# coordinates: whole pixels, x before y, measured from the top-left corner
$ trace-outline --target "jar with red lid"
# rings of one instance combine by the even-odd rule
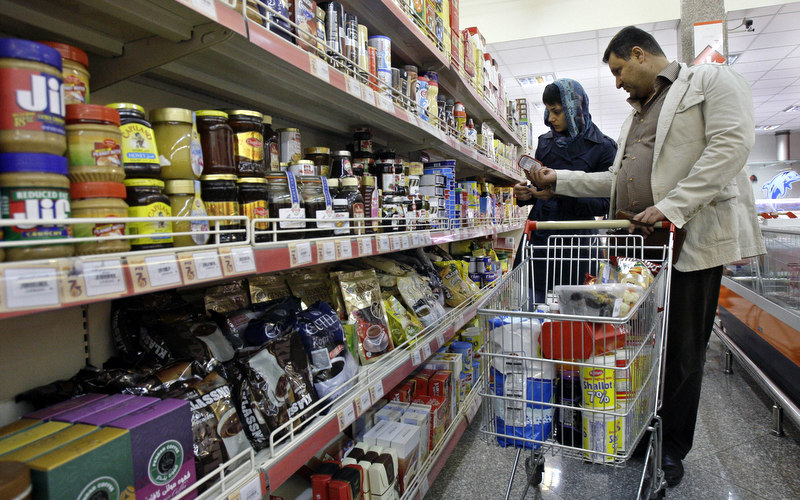
[[[78,48],[67,44],[47,41],[40,42],[41,43],[55,49],[61,54],[63,63],[63,69],[62,73],[63,77],[64,101],[66,105],[73,104],[84,104],[89,103],[89,96],[90,92],[89,87],[90,74],[88,70],[88,57],[85,51]]]
[[[66,109],[66,131],[68,147],[69,175],[71,182],[123,182],[125,175],[122,164],[122,135],[120,131],[120,116],[117,110],[106,106],[86,104],[67,104]]]
[[[228,123],[228,116],[225,112],[213,110],[200,110],[195,112],[197,129],[200,139],[203,156],[203,175],[236,175],[237,171],[234,150],[233,130]]]
[[[129,208],[125,200],[127,195],[126,188],[122,183],[112,182],[84,182],[82,183],[72,183],[70,187],[70,194],[73,218],[102,218],[127,217]],[[109,221],[107,222],[79,224],[73,225],[73,236],[77,238],[96,238],[95,242],[76,243],[76,255],[88,255],[130,251],[130,241],[116,238],[125,235],[126,223]]]
[[[253,177],[263,177],[266,173],[264,158],[264,129],[262,113],[250,110],[230,110],[228,114],[228,122],[234,132],[234,153],[238,178]]]

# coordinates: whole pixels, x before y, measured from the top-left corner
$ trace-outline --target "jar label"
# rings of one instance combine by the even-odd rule
[[[252,161],[260,161],[264,159],[263,137],[261,133],[257,132],[241,132],[236,134],[237,155]]]
[[[357,142],[357,150],[359,151],[372,153],[372,141],[370,140],[360,140],[358,141]]]
[[[330,195],[330,191],[328,181],[326,176],[320,177],[321,181],[322,189],[326,205],[326,211],[330,212],[332,209],[332,199]]]
[[[0,81],[4,83],[0,88],[0,130],[23,130],[53,133],[61,135],[65,135],[64,120],[65,112],[62,79],[45,73],[27,69],[21,69],[9,67],[0,67]]]
[[[88,102],[89,87],[89,83],[88,79],[79,74],[70,74],[65,76],[63,84],[65,104],[84,104]]]
[[[236,216],[240,215],[239,210],[239,204],[234,201],[210,201],[204,200],[206,212],[210,216]],[[209,221],[210,227],[214,228],[216,223],[219,222],[219,226],[228,226],[238,224],[238,221],[222,219],[224,220],[216,221]]]
[[[69,226],[57,225],[39,225],[29,223],[37,220],[58,218],[62,219],[69,218],[71,214],[69,191],[61,188],[31,187],[21,186],[17,187],[0,187],[0,219],[18,219],[27,223],[4,228],[4,241],[19,241],[70,237],[72,231]]]
[[[244,203],[240,204],[241,214],[247,216],[250,220],[257,219],[262,219],[269,218],[268,203],[266,200],[258,200],[253,202]],[[255,224],[255,229],[260,230],[268,230],[270,224],[267,222],[260,222]]]
[[[355,234],[364,234],[364,221],[365,213],[364,204],[362,203],[355,202],[352,206],[353,213],[352,217],[356,220],[354,222],[355,228]]]
[[[349,229],[350,225],[349,219],[350,215],[348,208],[348,201],[344,198],[338,198],[333,200],[334,202],[334,219],[336,220],[334,232],[335,235],[345,235],[350,233]]]
[[[314,218],[321,219],[334,219],[334,212],[330,209],[326,210],[317,210]],[[316,224],[317,228],[334,228],[335,224],[333,221],[329,222],[324,222],[318,221]]]
[[[395,177],[394,173],[387,173],[382,175],[382,188],[384,193],[395,193]]]
[[[122,144],[123,162],[126,164],[143,163],[160,165],[159,159],[154,136],[152,129],[138,123],[128,123],[120,126],[120,130],[122,134]]]
[[[85,237],[112,237],[123,236],[125,233],[126,223],[102,223],[100,224],[75,224],[73,228],[74,237],[78,238]],[[110,217],[108,214],[106,217]]]
[[[137,238],[130,241],[132,245],[144,245],[170,243],[174,240],[170,234],[163,235],[172,232],[172,223],[169,221],[144,221],[128,223],[126,228],[129,235],[142,235],[147,237]],[[172,214],[170,205],[160,202],[156,202],[148,205],[138,206],[128,208],[128,215],[131,217],[136,217],[148,219],[155,217],[170,217]]]
[[[342,176],[353,176],[353,169],[351,161],[349,159],[345,158],[342,163]]]
[[[92,140],[88,138],[82,138],[83,133],[80,131],[75,134],[70,132],[67,136],[69,165],[74,166],[94,166],[107,167],[122,166],[122,152],[120,144],[113,138],[109,137],[98,140]]]
[[[278,212],[280,221],[278,226],[282,229],[295,229],[299,228],[301,229],[307,227],[304,220],[305,218],[303,211],[299,209],[289,208],[281,208]],[[298,239],[300,236],[298,233]]]
[[[291,209],[298,213],[303,212],[300,208],[300,197],[295,177],[293,173],[287,170],[286,174],[288,187],[292,205]]]
[[[269,143],[270,165],[270,171],[280,171],[280,165],[279,150],[277,142],[273,141]]]
[[[190,159],[192,167],[192,171],[195,177],[201,177],[204,165],[203,161],[201,144],[196,126],[196,115],[193,113],[192,129],[190,147]]]
[[[190,230],[199,234],[192,235],[192,240],[198,245],[203,245],[207,243],[210,237],[208,233],[209,229],[209,222],[206,220],[192,220],[190,224]],[[192,202],[192,206],[190,216],[195,217],[204,217],[208,215],[201,199],[196,194]]]

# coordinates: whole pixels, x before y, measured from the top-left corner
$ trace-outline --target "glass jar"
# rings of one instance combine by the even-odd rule
[[[319,175],[319,168],[315,165],[313,161],[309,160],[299,160],[290,162],[289,169],[296,177],[303,176],[315,176]]]
[[[304,149],[304,159],[311,160],[314,164],[318,166],[319,175],[327,177],[329,176],[331,159],[330,154],[330,149],[325,147],[312,147]]]
[[[172,221],[156,221],[148,220],[154,217],[171,217],[172,213],[169,199],[163,192],[164,182],[157,179],[126,179],[124,183],[126,190],[126,201],[128,205],[128,217],[142,217],[143,221],[127,223],[127,234],[132,235],[140,235],[141,237],[130,240],[131,250],[144,250],[173,247],[172,226]]]
[[[266,167],[264,161],[264,134],[263,115],[257,111],[245,110],[230,110],[228,114],[228,122],[234,132],[234,150],[237,174],[238,178],[249,177],[263,177],[266,173]]]
[[[56,42],[45,41],[41,43],[55,49],[61,54],[63,61],[63,80],[64,102],[66,105],[75,104],[84,104],[89,103],[90,90],[89,85],[90,75],[88,71],[88,55],[82,50],[73,46]]]
[[[222,111],[210,110],[200,110],[195,113],[202,150],[203,158],[203,176],[210,175],[236,175],[236,164],[234,154],[234,147],[233,130],[227,122],[228,115]]]
[[[354,158],[352,162],[352,166],[354,175],[360,179],[362,177],[366,174],[370,172],[371,165],[373,161],[371,154],[367,153],[358,153]]]
[[[279,137],[280,151],[280,162],[288,163],[302,159],[302,146],[300,130],[296,128],[286,128],[277,130]]]
[[[144,108],[134,103],[114,103],[107,105],[117,110],[120,116],[120,128],[122,140],[122,162],[126,178],[159,178],[161,174],[161,167],[159,159],[156,139],[150,123],[145,118]]]
[[[208,216],[240,216],[236,174],[217,174],[215,175],[204,175],[200,177],[201,190],[205,208]],[[245,239],[244,233],[232,232],[242,228],[239,220],[223,219],[216,221],[209,221],[209,226],[213,232],[219,223],[219,243],[227,243],[235,241],[241,241]]]
[[[327,178],[327,182],[331,198],[335,198],[339,191],[340,186],[340,182],[339,178]]]
[[[354,177],[345,177],[340,180],[342,186],[336,197],[333,201],[334,217],[337,221],[334,231],[334,235],[341,235],[354,234],[359,235],[364,234],[364,201],[362,196],[358,189],[358,180]]]
[[[280,171],[279,139],[279,135],[272,128],[272,118],[268,115],[264,115],[262,121],[264,127],[263,136],[264,152],[265,166],[267,171],[274,172]]]
[[[351,159],[351,152],[344,150],[339,151],[334,151],[331,156],[331,161],[330,178],[339,178],[347,176],[352,176],[353,174]]]
[[[373,150],[372,148],[371,131],[367,126],[362,128],[357,128],[354,133],[354,157],[359,157],[372,156]]]
[[[379,232],[381,212],[380,213],[379,194],[376,184],[376,178],[370,174],[366,174],[362,177],[360,190],[364,203],[365,225],[365,233],[370,234]]]
[[[424,170],[423,164],[418,162],[410,162],[408,165],[407,187],[408,195],[415,196],[419,194],[420,180]]]
[[[400,158],[395,158],[394,163],[395,187],[395,193],[399,196],[407,196],[407,183],[406,168],[402,159]]]
[[[382,210],[382,223],[384,232],[398,232],[403,230],[405,216],[403,202],[403,198],[399,196],[384,196]]]
[[[260,177],[246,177],[238,179],[238,192],[239,210],[241,214],[247,216],[249,220],[269,218],[267,179]],[[269,222],[259,222],[254,225],[255,231],[265,231],[269,230]],[[259,242],[269,241],[268,234],[254,234],[254,241]]]
[[[279,219],[277,226],[277,241],[300,239],[304,237],[303,231],[297,231],[306,228],[304,204],[299,192],[294,175],[290,171],[285,173],[271,174],[266,176],[268,192],[269,218]],[[268,240],[272,240],[271,234]]]
[[[165,180],[170,179],[181,179],[192,180],[197,178],[201,174],[199,162],[193,162],[192,153],[193,115],[191,110],[180,108],[161,108],[151,110],[150,116],[161,162],[161,178]]]
[[[300,184],[301,195],[305,206],[305,214],[308,219],[334,219],[333,200],[330,194],[327,178],[318,176],[302,176],[297,178]],[[311,230],[306,234],[310,237],[325,237],[330,236],[335,225],[333,221],[329,222],[317,220],[317,221],[308,221],[307,226]]]
[[[66,130],[70,171],[70,180],[74,182],[120,182],[125,178],[122,163],[120,120],[118,111],[106,106],[82,104],[68,104],[66,108]],[[81,170],[80,167],[93,167]]]
[[[206,217],[207,213],[203,201],[200,196],[199,181],[182,180],[166,180],[164,192],[168,195],[173,216],[178,217]],[[173,237],[173,247],[181,247],[207,244],[209,240],[209,224],[207,220],[187,220],[173,222],[173,229],[175,233],[186,232],[198,233],[190,235],[177,235]]]
[[[88,182],[84,183],[72,183],[70,187],[70,193],[72,213],[72,218],[123,217],[128,217],[128,205],[124,200],[127,195],[125,186],[121,183],[113,182]],[[116,238],[125,235],[126,224],[119,222],[96,223],[77,224],[73,225],[73,236],[77,238],[92,237],[100,239],[95,242],[77,243],[75,251],[76,255],[89,255],[119,252],[126,252],[130,250],[130,241]]]
[[[379,171],[380,187],[384,196],[390,196],[395,194],[396,190],[396,186],[395,184],[396,180],[394,166],[394,159],[379,159],[375,164],[375,170]]]

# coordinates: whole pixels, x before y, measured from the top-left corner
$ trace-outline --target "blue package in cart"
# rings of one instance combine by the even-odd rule
[[[554,407],[536,403],[553,403],[554,393],[554,378],[550,372],[554,371],[552,364],[546,364],[544,372],[534,372],[524,365],[532,363],[521,359],[503,358],[501,362],[503,367],[502,371],[495,368],[495,366],[490,367],[490,392],[511,399],[493,399],[496,432],[505,436],[496,436],[500,446],[538,449],[542,444],[529,441],[545,441],[551,436]],[[504,354],[513,356],[518,353],[508,352]]]

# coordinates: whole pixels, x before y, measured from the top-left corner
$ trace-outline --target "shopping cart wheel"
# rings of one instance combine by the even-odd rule
[[[525,465],[529,485],[536,487],[542,482],[545,459],[543,455],[536,455],[533,460],[533,466],[531,466],[531,457],[526,458]]]

